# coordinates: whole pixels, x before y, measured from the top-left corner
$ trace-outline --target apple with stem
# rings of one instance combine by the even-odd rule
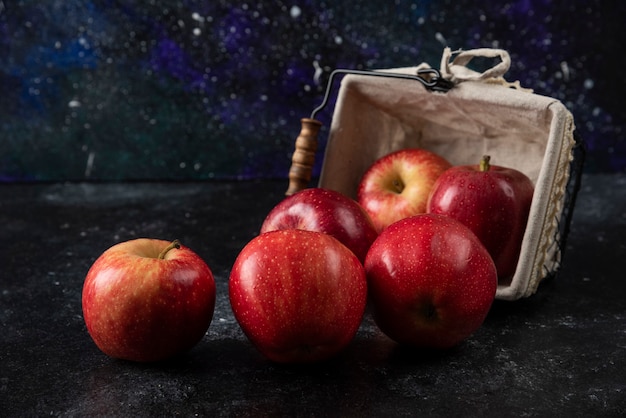
[[[357,192],[357,200],[370,216],[378,233],[394,222],[410,216],[426,212],[426,206],[431,189],[438,177],[452,165],[441,156],[425,149],[413,148],[399,150],[386,155],[376,160],[368,169],[361,178]]]
[[[478,165],[455,166],[441,175],[433,187],[427,206],[427,212],[447,215],[458,220],[471,229],[478,237],[489,252],[495,262],[501,284],[509,284],[515,272],[527,223],[535,186],[526,175],[515,169],[490,164],[490,156],[485,155]]]
[[[254,238],[245,246],[237,257],[231,272],[229,282],[229,297],[234,315],[245,334],[260,353],[272,361],[280,363],[309,363],[325,360],[336,355],[350,343],[359,328],[366,305],[367,295],[367,285],[363,266],[354,253],[330,235],[318,232],[295,229],[266,232]]]
[[[197,254],[177,241],[171,242],[155,239],[141,238],[117,244],[108,249],[97,258],[87,273],[82,292],[83,317],[90,335],[99,349],[111,357],[139,362],[152,362],[168,359],[191,348],[198,343],[205,334],[211,322],[214,310],[216,293],[214,277],[209,267]]]
[[[487,251],[474,234],[460,222],[444,215],[420,214],[398,221],[383,231],[372,245],[365,261],[373,317],[380,330],[398,343],[421,348],[446,349],[455,346],[473,334],[483,323],[495,298],[497,286],[497,275],[495,266]]]
[[[260,233],[284,229],[300,229],[325,233],[331,235],[349,248],[363,262],[371,244],[378,235],[370,218],[363,208],[354,200],[336,191],[320,188],[309,188],[298,192],[282,200],[267,215],[261,227]]]

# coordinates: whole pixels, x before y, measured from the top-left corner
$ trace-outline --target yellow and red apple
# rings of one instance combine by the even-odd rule
[[[211,322],[215,306],[216,290],[213,274],[208,266],[195,252],[176,241],[172,242],[154,239],[141,238],[114,245],[99,256],[88,271],[82,290],[82,310],[88,332],[99,349],[111,357],[140,362],[150,362],[168,359],[191,348],[203,338]]]
[[[428,197],[435,182],[440,175],[452,165],[442,156],[425,149],[409,148],[396,151],[377,159],[366,171],[360,181],[357,193],[357,200],[370,216],[379,233],[392,223],[406,217],[426,212]]]

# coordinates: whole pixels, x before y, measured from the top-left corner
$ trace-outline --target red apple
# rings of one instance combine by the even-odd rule
[[[394,222],[410,216],[426,212],[427,200],[432,187],[439,175],[452,166],[444,157],[423,149],[403,149],[386,155],[376,160],[364,174],[360,182],[357,194],[357,200],[370,216],[378,232]]]
[[[284,199],[269,212],[261,227],[261,233],[277,230],[288,229],[301,229],[325,233],[331,235],[352,250],[359,259],[363,262],[371,244],[378,235],[369,217],[362,207],[354,200],[336,191],[319,188],[311,188],[303,190]]]
[[[455,166],[442,174],[433,187],[427,207],[428,212],[442,214],[455,218],[471,229],[478,237],[494,259],[498,273],[500,283],[509,283],[515,272],[526,227],[534,190],[533,182],[524,174],[514,169],[489,164],[490,156],[485,156],[479,165]]]
[[[312,231],[293,229],[268,232],[256,237],[245,246],[238,256],[231,271],[229,285],[229,296],[234,315],[247,337],[262,354],[272,361],[283,363],[304,363],[325,360],[337,354],[349,344],[360,326],[367,299],[367,286],[363,265],[350,250],[330,235]]]
[[[495,266],[487,251],[474,234],[460,222],[442,215],[421,214],[398,221],[384,230],[370,248],[365,263],[373,315],[377,325],[387,336],[399,343],[416,347],[446,349],[456,345],[474,333],[482,324],[494,300],[497,286],[497,276]]]
[[[205,262],[194,252],[176,241],[172,243],[161,240],[142,238],[117,244],[105,251],[93,264],[87,274],[82,291],[83,316],[89,333],[100,350],[111,357],[140,362],[149,362],[167,359],[189,349],[201,340],[210,325],[214,311],[216,292],[213,274]]]

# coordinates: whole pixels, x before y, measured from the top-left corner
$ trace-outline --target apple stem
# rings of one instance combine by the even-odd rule
[[[479,171],[484,172],[489,171],[490,167],[490,156],[488,155],[484,155],[481,160],[479,166]]]
[[[428,319],[429,320],[433,320],[437,319],[437,312],[436,308],[432,305],[430,305],[426,307],[425,312],[426,316]]]
[[[402,193],[403,189],[404,189],[404,185],[401,180],[395,180],[393,181],[393,185],[395,188],[397,193]]]
[[[159,254],[157,258],[160,259],[164,259],[167,253],[174,248],[179,249],[181,245],[179,240],[177,239],[173,241]]]

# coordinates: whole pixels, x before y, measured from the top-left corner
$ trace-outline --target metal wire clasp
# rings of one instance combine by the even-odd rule
[[[367,76],[391,78],[413,80],[418,81],[431,91],[446,92],[452,88],[454,84],[450,81],[442,77],[438,70],[430,68],[416,70],[416,74],[409,74],[386,72],[382,71],[362,70],[338,69],[334,70],[330,75],[325,94],[322,103],[312,111],[310,118],[315,119],[318,112],[322,110],[328,103],[334,79],[339,74],[350,74]]]

